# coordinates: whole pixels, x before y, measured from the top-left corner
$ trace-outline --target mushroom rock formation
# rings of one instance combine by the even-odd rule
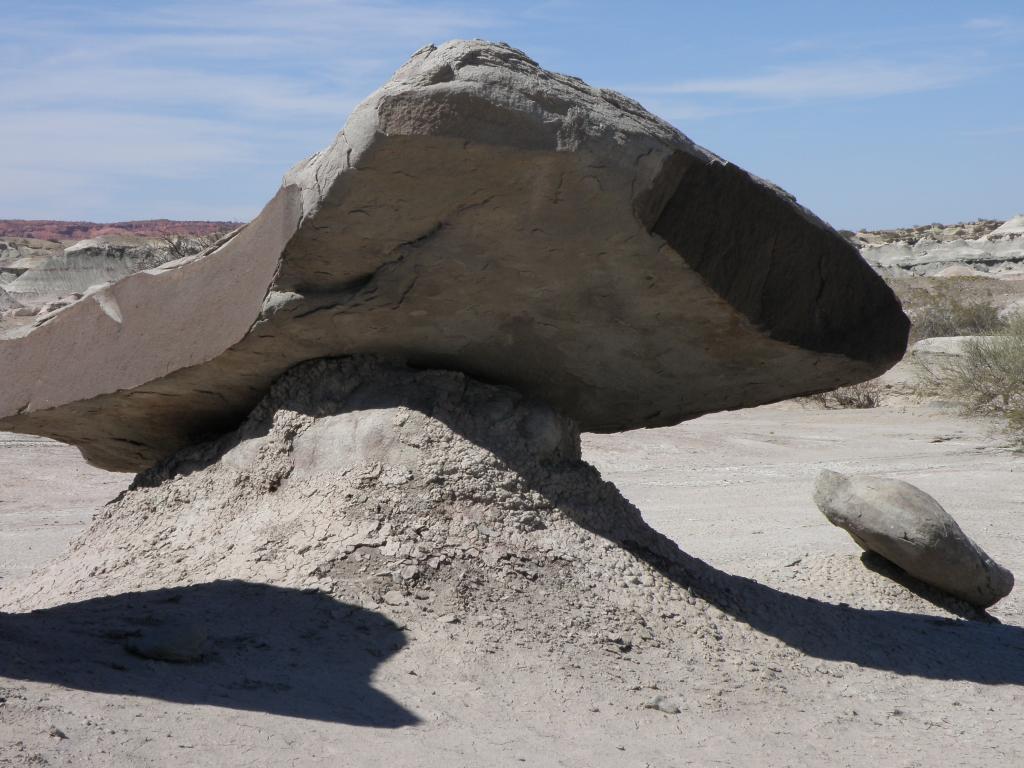
[[[871,378],[894,364],[904,351],[909,324],[896,298],[849,243],[782,191],[711,154],[625,96],[547,71],[508,45],[458,41],[418,51],[384,86],[356,108],[332,146],[297,165],[260,215],[215,251],[126,277],[43,319],[24,336],[0,341],[0,429],[45,435],[76,445],[91,463],[112,470],[144,470],[180,449],[236,427],[282,373],[304,360],[355,354],[379,354],[417,368],[449,369],[512,387],[570,417],[586,432],[669,425],[713,411],[751,406]]]

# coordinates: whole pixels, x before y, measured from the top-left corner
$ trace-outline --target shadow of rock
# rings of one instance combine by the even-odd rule
[[[318,361],[323,371],[304,401],[292,397],[288,406],[317,419],[342,412],[401,407],[424,413],[504,461],[532,489],[563,510],[578,525],[629,551],[683,588],[741,622],[812,658],[846,662],[902,675],[990,684],[1024,684],[1024,628],[993,623],[883,610],[869,610],[792,595],[742,577],[730,575],[686,554],[673,542],[647,526],[636,508],[619,496],[579,493],[604,486],[596,469],[580,461],[578,444],[540,451],[538,438],[510,439],[511,432],[529,433],[528,424],[510,421],[507,409],[487,411],[490,394],[457,374],[422,371],[422,379],[400,378],[394,386],[358,386],[331,372],[337,361]],[[232,659],[232,679],[245,685],[246,665],[267,675],[275,685],[292,685],[298,693],[281,694],[282,707],[274,710],[309,717],[334,719],[333,706],[355,715],[354,696],[369,696],[366,647],[388,647],[385,637],[393,637],[391,653],[402,645],[396,628],[378,628],[370,639],[332,626],[328,611],[307,615],[293,606],[310,604],[263,596],[255,601],[281,604],[280,620],[273,618],[273,606],[255,606],[257,626],[248,634],[261,638],[283,631],[295,639],[302,623],[330,632],[329,644],[308,644],[292,655],[280,647],[273,649],[269,664],[262,662],[258,651],[236,643],[220,650],[220,659]],[[136,483],[158,483],[208,466],[245,437],[264,434],[275,404],[269,398],[253,413],[246,433],[229,434],[217,442],[190,449],[143,476]],[[65,606],[45,613],[56,633],[62,620],[101,624],[133,609],[131,596],[119,605],[114,598],[107,609],[82,609],[92,603]],[[232,601],[209,596],[211,620],[228,636],[234,621],[249,622],[238,610],[227,610],[227,619],[217,619],[216,603],[227,608]],[[224,693],[239,706],[264,707],[277,696],[266,693]],[[379,698],[367,707],[378,719],[396,725],[408,723],[396,708],[387,709]],[[538,420],[562,439],[576,429],[561,417],[551,414]],[[337,674],[364,687],[354,694],[339,690],[329,679]],[[49,658],[37,659],[36,668],[62,683]],[[37,617],[2,617],[13,628],[43,621]],[[205,676],[185,686],[194,701],[205,689]],[[121,653],[92,639],[93,653]],[[0,663],[0,671],[14,677],[9,659]],[[358,608],[339,607],[356,615],[373,616]],[[79,669],[77,681],[63,685],[81,685],[88,680]],[[74,641],[62,649],[69,657],[75,654]],[[94,672],[96,679],[109,680],[110,671]],[[289,662],[298,677],[290,679]],[[266,594],[293,594],[281,589]],[[476,420],[465,415],[488,414]],[[547,407],[536,406],[543,417]],[[202,589],[229,589],[208,585]]]
[[[883,610],[868,610],[792,595],[739,576],[730,575],[684,553],[668,541],[679,555],[670,559],[629,542],[621,543],[669,578],[732,617],[806,655],[823,660],[849,662],[862,666],[900,674],[939,680],[959,680],[985,684],[1024,684],[1024,628],[980,621],[964,621],[951,618]]]
[[[866,551],[861,554],[860,559],[865,568],[893,581],[924,600],[963,619],[1000,623],[997,619],[991,616],[984,610],[973,606],[950,595],[916,578],[882,556],[870,551]]]
[[[407,644],[402,632],[394,623],[377,613],[333,600],[322,594],[235,581],[220,582],[103,597],[22,614],[0,614],[0,677],[43,682],[89,691],[146,697],[181,703],[201,704],[377,728],[394,728],[416,724],[419,718],[369,684],[375,667]],[[144,658],[129,650],[158,633],[173,634],[181,628],[208,636],[201,658],[191,663],[173,663]]]

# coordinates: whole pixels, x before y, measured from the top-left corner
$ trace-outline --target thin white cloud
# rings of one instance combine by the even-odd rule
[[[154,178],[184,179],[204,170],[212,164],[230,165],[248,162],[258,157],[257,145],[243,128],[217,120],[138,113],[112,113],[108,111],[42,110],[26,116],[0,121],[0,145],[19,148],[2,163],[5,171],[34,168],[41,172],[60,171],[63,175],[69,169],[88,174],[103,173],[142,175]]]
[[[967,29],[987,31],[996,31],[1009,29],[1012,25],[1006,18],[983,17],[969,19],[964,25]]]
[[[173,4],[111,13],[106,17],[109,27],[142,34],[150,40],[171,46],[180,46],[194,40],[199,45],[205,36],[239,49],[246,39],[255,45],[248,52],[261,57],[288,52],[298,52],[305,58],[330,58],[347,49],[359,51],[372,50],[384,40],[392,44],[419,46],[425,40],[440,41],[459,32],[493,29],[502,23],[498,16],[469,4],[460,6],[374,0],[246,0],[237,3],[223,4],[187,0]]]
[[[972,68],[938,62],[907,64],[878,61],[830,62],[786,67],[760,74],[738,77],[700,78],[667,84],[639,86],[627,89],[634,93],[723,96],[751,99],[796,102],[835,98],[869,98],[945,88],[960,83],[976,74]]]
[[[273,75],[234,73],[213,73],[185,66],[120,69],[105,63],[101,66],[79,67],[55,77],[52,72],[30,72],[4,88],[3,99],[7,109],[14,108],[38,109],[49,106],[64,108],[78,104],[94,110],[97,104],[115,110],[150,110],[157,113],[185,107],[192,111],[208,109],[245,116],[283,116],[293,120],[312,116],[342,118],[357,102],[356,97],[345,94],[340,88],[315,87],[297,80]]]
[[[193,0],[152,4],[91,7],[87,4],[23,4],[5,13],[5,55],[0,61],[0,101],[5,107],[0,129],[0,216],[77,216],[123,198],[125,188],[146,189],[153,215],[175,215],[204,206],[208,217],[255,210],[273,193],[274,183],[294,161],[328,143],[356,103],[387,78],[399,61],[426,42],[484,34],[502,22],[495,14],[470,2],[424,3],[413,0],[242,0],[230,4]],[[190,201],[183,189],[191,178],[233,180],[234,176],[266,179],[266,188],[251,184],[241,191],[244,199],[226,201],[200,184]],[[134,207],[136,200],[123,200],[121,206]]]
[[[669,97],[653,96],[643,99],[643,106],[653,113],[664,119],[682,126],[690,122],[698,121],[756,111],[762,111],[765,107],[702,104],[691,100],[679,100]]]
[[[1024,123],[1014,124],[982,128],[969,131],[965,131],[962,135],[974,137],[993,137],[1020,134],[1024,134]]]

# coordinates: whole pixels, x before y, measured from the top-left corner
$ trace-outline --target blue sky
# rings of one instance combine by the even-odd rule
[[[0,0],[0,218],[51,218],[107,221],[144,218],[249,219],[271,197],[288,167],[330,142],[352,108],[423,44],[464,36],[503,40],[526,51],[543,66],[627,93],[713,151],[779,184],[836,227],[856,229],[1015,215],[1024,209],[1024,4],[1018,2],[918,0],[694,2],[531,0],[484,2],[388,0],[89,1]]]

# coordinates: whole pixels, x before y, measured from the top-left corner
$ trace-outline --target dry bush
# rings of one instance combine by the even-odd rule
[[[991,301],[981,300],[962,302],[957,298],[946,295],[934,295],[934,301],[912,312],[911,342],[926,338],[991,334],[1001,331],[1005,326],[1005,321],[1000,318],[998,309]]]
[[[801,398],[806,402],[828,409],[866,409],[878,407],[882,400],[880,387],[874,380],[842,387],[826,392],[814,394]]]
[[[203,235],[164,235],[159,238],[165,248],[174,259],[182,258],[200,253],[214,246],[226,233],[222,231]]]
[[[923,393],[940,396],[957,403],[966,415],[995,415],[1004,417],[1019,441],[1024,442],[1024,314],[1016,314],[1008,318],[999,334],[966,340],[961,353],[934,363],[916,362],[918,378]]]

